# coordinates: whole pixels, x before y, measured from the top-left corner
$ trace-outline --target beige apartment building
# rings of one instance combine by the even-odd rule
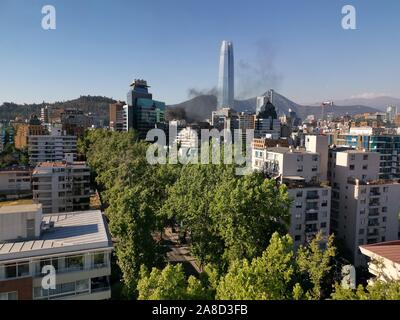
[[[111,295],[109,279],[111,272],[110,260],[113,248],[107,225],[101,211],[89,211],[47,215],[42,215],[42,208],[40,204],[29,203],[25,200],[12,203],[3,203],[0,207],[0,300],[47,300],[52,299],[59,300],[99,300],[110,299]],[[42,273],[49,265],[55,272],[54,287],[47,288],[42,285],[42,280],[48,273]]]
[[[30,197],[32,196],[31,176],[33,168],[29,167],[15,166],[17,167],[9,167],[0,169],[0,200],[9,200]]]
[[[359,246],[394,240],[398,240],[400,203],[399,201],[400,183],[396,181],[379,179],[380,153],[342,148],[335,148],[330,151],[329,160],[329,177],[331,181],[332,191],[331,229],[338,237],[344,241],[347,248],[351,253],[351,260],[357,266],[366,266],[367,258],[359,251]]]
[[[294,201],[290,210],[291,218],[291,222],[289,232],[294,241],[295,247],[306,244],[309,241],[320,231],[325,238],[329,235],[330,221],[331,188],[320,183],[320,156],[317,152],[312,152],[302,149],[296,149],[289,147],[265,147],[262,145],[253,143],[253,152],[252,157],[253,165],[253,169],[265,172],[267,176],[278,181],[288,187],[289,197]]]
[[[64,161],[60,162],[44,162],[37,165],[33,171],[32,177],[33,199],[37,202],[42,204],[43,209],[43,213],[50,213],[76,211],[86,210],[89,209],[90,199],[90,170],[85,162],[71,162]]]

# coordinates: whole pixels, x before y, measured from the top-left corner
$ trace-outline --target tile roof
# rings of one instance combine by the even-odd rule
[[[385,242],[368,245],[360,246],[360,248],[366,256],[369,253],[373,253],[371,254],[377,255],[389,260],[400,264],[400,241],[391,241],[389,242]]]

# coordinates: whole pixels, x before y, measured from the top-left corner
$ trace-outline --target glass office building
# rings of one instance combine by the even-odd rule
[[[128,103],[125,109],[126,114],[125,118],[126,124],[126,129],[133,129],[137,131],[140,139],[145,139],[148,131],[156,127],[157,122],[158,123],[164,122],[164,118],[166,107],[164,102],[157,101],[152,99],[152,94],[147,91],[149,87],[146,81],[142,80],[136,80],[131,84],[132,89],[128,93],[127,99]]]
[[[233,43],[229,41],[223,41],[222,44],[220,54],[219,76],[218,87],[218,109],[227,108],[234,108],[234,64],[233,47]]]
[[[400,136],[396,135],[362,135],[340,134],[336,136],[334,135],[329,135],[329,143],[339,146],[347,146],[355,148],[359,148],[374,152],[380,153],[380,178],[385,179],[400,179]]]

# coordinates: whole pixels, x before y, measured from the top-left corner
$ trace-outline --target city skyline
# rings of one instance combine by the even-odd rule
[[[397,62],[398,34],[399,23],[396,12],[400,12],[400,3],[387,0],[384,5],[371,1],[351,1],[357,10],[357,30],[343,30],[341,25],[343,1],[291,3],[291,10],[287,10],[287,2],[255,1],[245,6],[240,4],[228,6],[226,1],[217,2],[209,11],[206,2],[180,2],[173,10],[165,3],[156,1],[151,3],[119,1],[97,3],[89,0],[74,6],[58,0],[51,1],[57,10],[57,30],[43,31],[41,25],[43,1],[29,2],[5,0],[0,3],[0,44],[7,49],[0,52],[0,65],[2,73],[8,76],[0,78],[0,103],[10,101],[18,103],[51,102],[72,99],[82,95],[103,95],[119,100],[125,98],[126,84],[134,78],[144,78],[150,82],[157,97],[169,104],[182,102],[190,96],[189,92],[211,92],[217,87],[218,71],[218,48],[223,38],[235,42],[236,100],[260,95],[271,87],[299,104],[356,97],[370,97],[384,95],[397,97],[399,89],[397,78],[400,68]],[[140,12],[133,24],[130,15],[132,11]],[[224,12],[229,12],[225,19],[219,19]],[[265,12],[274,12],[267,19]],[[22,82],[29,83],[21,90]],[[118,17],[117,22],[109,17]]]

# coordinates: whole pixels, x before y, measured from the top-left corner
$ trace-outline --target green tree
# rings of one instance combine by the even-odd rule
[[[309,245],[300,247],[297,254],[297,262],[300,272],[302,272],[304,277],[310,281],[312,285],[312,289],[307,294],[307,298],[312,299],[321,299],[322,295],[322,286],[324,279],[328,274],[332,267],[332,259],[335,255],[336,249],[333,244],[334,239],[333,235],[329,237],[327,243],[325,241],[321,233],[318,233],[316,237]]]
[[[140,278],[138,282],[138,300],[189,300],[193,299],[198,300],[211,299],[212,297],[208,288],[204,286],[201,280],[200,280],[191,275],[187,280],[181,264],[173,265],[168,264],[162,271],[154,267],[149,273],[148,269],[142,266],[140,273]]]
[[[295,291],[299,296],[299,285],[294,282],[294,274],[296,270],[292,239],[288,236],[280,237],[278,233],[274,233],[271,238],[269,245],[261,257],[255,258],[250,262],[245,259],[241,261],[237,260],[232,263],[226,275],[221,278],[218,286],[216,295],[217,299],[240,300],[275,300],[292,299]]]
[[[245,258],[250,259],[260,256],[267,246],[271,237],[274,232],[278,232],[282,234],[286,234],[290,220],[289,210],[291,202],[287,194],[286,187],[282,186],[278,187],[275,181],[271,180],[266,180],[262,174],[258,173],[254,173],[249,175],[232,179],[222,181],[215,191],[215,195],[210,204],[212,217],[214,221],[216,229],[224,241],[226,249],[224,255],[226,261]]]

